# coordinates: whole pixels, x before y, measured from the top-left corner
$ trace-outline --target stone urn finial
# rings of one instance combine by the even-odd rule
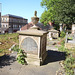
[[[37,16],[37,11],[34,12],[34,17],[31,17],[31,19],[34,25],[38,23],[39,19]]]
[[[37,11],[34,12],[34,17],[37,17]]]

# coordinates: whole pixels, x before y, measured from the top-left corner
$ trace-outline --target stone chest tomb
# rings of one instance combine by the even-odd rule
[[[19,31],[18,30],[19,36],[19,48],[23,50],[27,53],[27,57],[26,60],[28,64],[39,65],[40,67],[41,63],[42,65],[47,55],[46,51],[46,47],[47,35],[48,32],[46,31],[39,30],[39,29],[36,25],[38,21],[38,17],[36,16],[35,16],[31,18],[34,19],[32,21],[34,24],[34,26],[27,30]]]

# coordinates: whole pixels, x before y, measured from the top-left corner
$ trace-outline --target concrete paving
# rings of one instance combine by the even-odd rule
[[[1,68],[0,69],[0,75],[55,75],[57,70],[60,68],[59,62],[54,62],[46,64],[41,66],[27,65],[22,65],[18,63],[16,62],[18,61],[13,61],[15,62],[11,62],[10,65],[1,66],[3,67]]]
[[[59,64],[59,61],[63,60],[63,58],[60,58],[60,53],[59,52],[57,53],[57,51],[53,51],[48,51],[48,54],[50,52],[51,54],[51,55],[48,55],[48,56],[44,64],[41,66],[27,65],[23,65],[19,64],[16,60],[13,60],[16,59],[16,58],[13,59],[12,57],[12,56],[15,57],[16,53],[12,53],[9,58],[11,60],[7,60],[3,63],[6,63],[4,65],[0,65],[1,69],[0,67],[0,75],[56,75],[56,71],[57,71],[61,68]],[[56,55],[54,54],[57,54],[58,54],[56,58]],[[5,62],[10,61],[7,63]],[[53,56],[52,53],[53,53],[54,53]],[[61,55],[62,57],[62,54]]]
[[[2,57],[0,57],[0,75],[56,75],[56,71],[58,71],[61,67],[59,63],[59,61],[60,61],[65,59],[64,54],[65,53],[59,52],[57,51],[57,47],[55,51],[55,47],[54,46],[54,51],[53,49],[52,51],[53,47],[46,47],[48,48],[47,51],[48,55],[43,65],[42,66],[28,65],[23,65],[19,64],[16,60],[16,52],[9,54],[11,55],[6,55]]]

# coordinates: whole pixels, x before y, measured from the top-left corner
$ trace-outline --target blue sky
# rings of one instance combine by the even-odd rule
[[[29,22],[31,21],[31,17],[35,16],[34,15],[34,11],[36,10],[37,12],[37,16],[40,17],[44,10],[45,9],[41,7],[40,4],[40,2],[43,0],[0,0],[0,3],[2,3],[2,15],[9,14],[20,16],[24,17],[24,18],[28,19],[28,23]]]

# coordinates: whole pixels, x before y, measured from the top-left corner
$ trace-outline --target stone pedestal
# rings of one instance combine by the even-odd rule
[[[27,56],[26,60],[28,64],[39,65],[40,67],[41,63],[42,65],[47,55],[46,51],[46,47],[47,35],[48,32],[46,31],[37,30],[40,29],[36,26],[34,26],[32,27],[28,30],[20,31],[18,31],[19,35],[19,48],[23,50],[27,53]]]
[[[56,29],[47,30],[49,31],[49,39],[52,40],[54,38],[58,38],[59,36],[59,31],[55,30]]]

